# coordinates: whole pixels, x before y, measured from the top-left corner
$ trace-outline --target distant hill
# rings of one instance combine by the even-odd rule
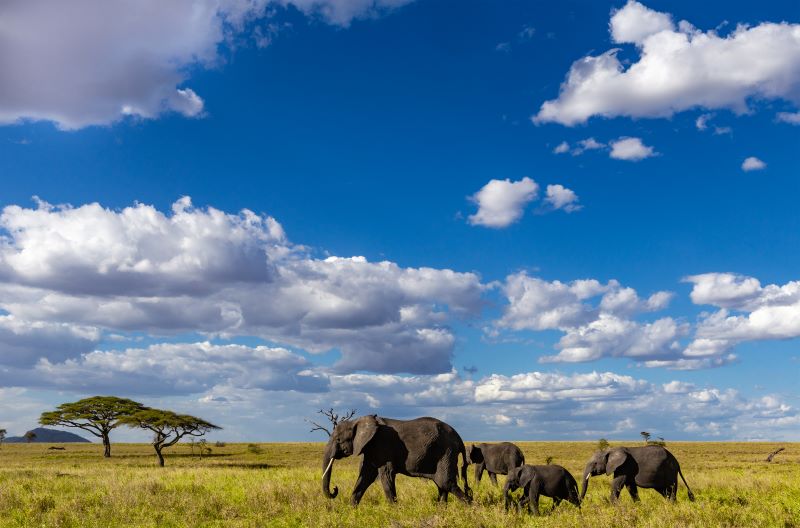
[[[74,433],[44,428],[36,428],[31,431],[37,436],[32,443],[75,443],[79,442],[84,443],[90,443],[90,441]],[[9,437],[4,440],[5,443],[25,443],[27,442],[24,436],[17,436],[15,437]]]

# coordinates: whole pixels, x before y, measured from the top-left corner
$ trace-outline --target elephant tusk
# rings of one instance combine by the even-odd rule
[[[323,473],[322,477],[324,478],[325,476],[329,471],[333,463],[333,458],[332,456],[327,467]]]
[[[585,481],[586,480],[588,481],[591,475],[589,474],[587,474],[586,477]]]

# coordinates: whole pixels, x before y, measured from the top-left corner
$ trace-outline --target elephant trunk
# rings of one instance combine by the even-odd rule
[[[330,483],[335,451],[335,444],[329,442],[324,454],[323,461],[323,466],[322,485],[323,493],[327,498],[332,499],[336,497],[338,493],[338,487],[334,487],[332,491],[330,489]]]
[[[587,465],[583,473],[582,486],[582,490],[580,496],[580,501],[582,502],[585,496],[588,489],[589,480],[591,476],[591,468]]]

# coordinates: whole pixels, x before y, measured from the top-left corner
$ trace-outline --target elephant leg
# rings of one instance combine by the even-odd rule
[[[635,480],[631,479],[626,485],[627,488],[631,497],[634,502],[638,502],[639,500],[638,492],[638,488],[635,482]]]
[[[529,496],[530,490],[530,482],[528,485],[523,487],[523,493],[518,503],[517,511],[520,512],[523,508],[526,512],[530,512],[530,500]]]
[[[669,486],[668,491],[668,495],[664,495],[666,497],[673,502],[676,502],[677,498],[677,489],[678,485],[677,480]]]
[[[620,493],[624,485],[627,478],[625,475],[616,476],[612,481],[611,486],[611,494],[610,499],[612,503],[616,503],[619,498]]]
[[[439,487],[438,490],[439,494],[437,500],[438,502],[442,503],[446,503],[448,499],[449,494],[447,490],[443,488]]]
[[[496,474],[492,472],[488,472],[491,481],[494,486],[498,486],[498,482],[497,479]]]
[[[361,464],[358,478],[354,487],[353,493],[351,499],[352,506],[358,505],[363,495],[369,486],[374,482],[378,475],[378,468],[371,463],[364,459]]]
[[[539,510],[540,484],[541,484],[537,477],[534,477],[530,485],[528,497],[529,499],[529,508],[533,511],[534,515],[539,515]]]
[[[476,464],[475,471],[475,475],[476,483],[480,483],[484,469],[485,469],[485,462],[481,462],[481,463]]]
[[[382,486],[387,500],[391,503],[397,502],[397,500],[395,481],[396,476],[392,468],[388,465],[381,467],[379,471]]]

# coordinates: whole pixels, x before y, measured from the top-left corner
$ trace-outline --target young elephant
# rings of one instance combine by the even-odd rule
[[[509,493],[520,488],[524,488],[524,494],[518,507],[524,504],[530,509],[532,505],[535,515],[539,514],[538,504],[540,495],[551,497],[555,507],[563,500],[567,500],[580,508],[580,500],[577,483],[573,476],[562,466],[551,464],[549,465],[524,465],[509,472],[504,489],[505,508],[508,509],[510,500]]]
[[[476,465],[475,472],[476,481],[480,482],[484,470],[487,471],[493,484],[497,485],[497,474],[507,475],[511,469],[518,467],[524,464],[524,456],[519,448],[511,442],[502,442],[502,443],[492,444],[481,443],[476,445],[471,445],[469,452],[470,461]]]

